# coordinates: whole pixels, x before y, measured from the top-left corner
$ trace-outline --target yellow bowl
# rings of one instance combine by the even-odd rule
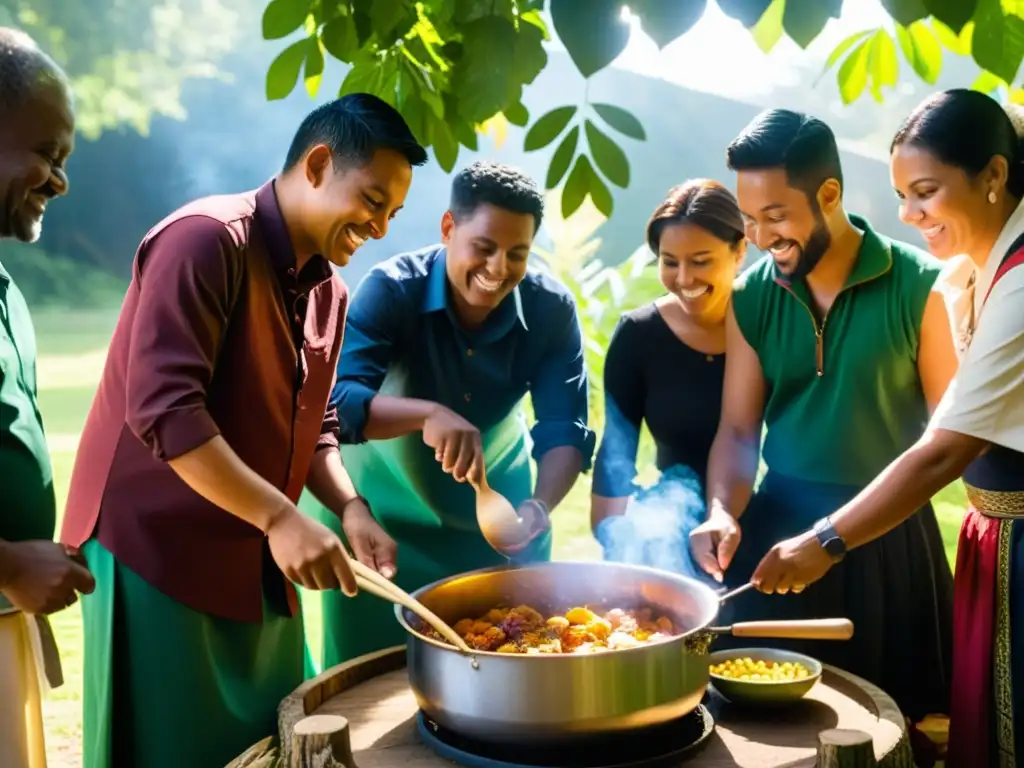
[[[732,703],[763,705],[791,703],[804,697],[814,686],[822,674],[822,664],[812,657],[779,649],[765,648],[748,648],[717,651],[709,655],[709,666],[715,666],[729,660],[748,658],[752,660],[779,663],[799,663],[810,672],[807,677],[790,681],[762,681],[742,680],[710,673],[710,684],[721,696]]]

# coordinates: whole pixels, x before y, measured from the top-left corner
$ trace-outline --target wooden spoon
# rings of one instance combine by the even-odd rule
[[[354,558],[350,558],[350,564],[356,577],[358,588],[387,601],[407,608],[426,622],[447,640],[464,653],[472,655],[473,651],[458,633],[425,606],[395,584]]]
[[[492,548],[502,554],[513,554],[524,549],[530,540],[530,530],[527,522],[520,518],[512,504],[503,496],[488,486],[485,473],[481,473],[479,484],[469,479],[477,494],[476,513],[478,524],[485,539]]]

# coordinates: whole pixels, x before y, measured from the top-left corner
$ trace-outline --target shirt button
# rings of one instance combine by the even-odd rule
[[[470,402],[471,400],[471,393],[468,392],[464,394],[464,398],[466,402]]]
[[[472,357],[474,353],[472,348],[468,348],[466,354],[468,355],[466,356]]]

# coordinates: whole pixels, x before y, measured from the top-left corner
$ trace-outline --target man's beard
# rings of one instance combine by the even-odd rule
[[[801,244],[794,242],[799,254],[794,270],[788,275],[781,272],[776,264],[775,269],[777,277],[787,283],[794,283],[807,277],[819,263],[831,246],[831,234],[819,209],[815,213],[815,227],[805,243]]]

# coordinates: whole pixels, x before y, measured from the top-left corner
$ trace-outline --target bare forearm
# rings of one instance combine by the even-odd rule
[[[334,448],[326,448],[315,452],[307,478],[306,487],[318,501],[340,517],[346,505],[359,496],[341,460],[340,452]]]
[[[577,448],[570,446],[560,446],[547,451],[542,457],[538,467],[538,475],[534,493],[534,497],[545,504],[549,510],[554,510],[573,487],[582,469],[582,455]]]
[[[850,549],[863,545],[880,537],[900,524],[923,506],[937,493],[960,476],[969,463],[979,454],[984,444],[977,440],[958,446],[931,439],[926,437],[892,463],[854,499],[831,516],[832,524]]]
[[[624,515],[628,505],[629,497],[605,497],[594,494],[591,498],[591,526],[594,531],[603,520],[611,517]]]
[[[749,502],[758,466],[759,440],[734,429],[724,426],[719,428],[709,455],[707,501],[709,511],[716,508],[724,510],[737,519],[741,517]]]
[[[290,500],[278,489],[247,466],[222,437],[218,435],[197,448],[168,462],[177,475],[198,494],[222,509],[266,532],[271,523],[280,512],[292,506]]]
[[[371,399],[364,434],[368,440],[386,440],[422,430],[425,422],[438,406],[435,402],[410,398],[403,398],[377,394]]]

